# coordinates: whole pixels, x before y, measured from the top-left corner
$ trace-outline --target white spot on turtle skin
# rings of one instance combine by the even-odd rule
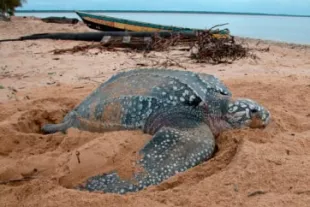
[[[252,110],[255,108],[254,105],[250,104],[249,103],[249,108]]]
[[[196,97],[193,95],[191,95],[189,101],[190,99],[190,102],[194,101]]]
[[[234,106],[231,111],[232,112],[236,112],[238,110],[238,106]]]
[[[246,111],[246,117],[249,118],[250,118],[250,111],[247,107],[245,111]]]
[[[162,92],[162,95],[166,95],[167,93],[166,92]]]
[[[139,104],[138,107],[139,110],[142,110],[143,106],[142,104]]]
[[[175,86],[173,86],[173,90],[177,90],[179,89]]]
[[[216,91],[221,91],[221,90],[217,85],[216,87]]]
[[[171,100],[173,100],[173,96],[170,95],[169,98]]]
[[[181,102],[185,102],[185,100],[182,96],[180,99]]]
[[[242,116],[236,116],[238,117],[234,117],[233,120],[236,122],[241,120],[242,118]]]
[[[185,95],[189,95],[189,91],[187,90],[185,90],[184,93]]]
[[[241,118],[247,113],[244,111],[238,111],[240,112],[236,112],[234,115],[236,118],[241,117]]]
[[[247,108],[247,105],[242,103],[239,105],[243,108]]]

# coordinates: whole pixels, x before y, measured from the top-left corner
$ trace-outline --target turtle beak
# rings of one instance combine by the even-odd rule
[[[262,114],[262,118],[264,127],[265,127],[269,124],[271,116],[270,115],[269,111],[267,110],[265,110]]]
[[[261,110],[257,112],[252,114],[252,121],[250,125],[251,128],[264,128],[269,124],[270,120],[270,115],[269,111],[265,109],[261,109]]]

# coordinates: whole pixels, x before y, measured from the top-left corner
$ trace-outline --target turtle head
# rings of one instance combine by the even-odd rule
[[[229,102],[227,111],[225,115],[226,119],[227,122],[234,128],[248,127],[253,128],[259,128],[267,126],[269,122],[270,118],[270,114],[268,110],[258,103],[250,99],[237,99]]]

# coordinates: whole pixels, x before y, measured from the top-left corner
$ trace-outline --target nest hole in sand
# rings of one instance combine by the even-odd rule
[[[42,133],[41,131],[41,127],[46,124],[49,123],[53,124],[62,122],[64,116],[69,112],[69,108],[62,108],[58,109],[52,110],[39,109],[35,109],[27,111],[21,114],[19,118],[18,117],[17,122],[14,126],[15,130],[25,133]]]
[[[60,123],[63,119],[66,114],[75,107],[79,100],[78,99],[63,97],[58,97],[56,98],[45,98],[32,100],[28,102],[15,113],[12,117],[13,120],[11,120],[14,129],[19,132],[24,133],[37,133],[42,134],[41,129],[42,126],[48,123],[54,124],[56,123]]]

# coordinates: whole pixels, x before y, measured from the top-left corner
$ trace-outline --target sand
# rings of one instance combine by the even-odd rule
[[[305,46],[254,40],[245,40],[251,45],[258,44],[262,48],[270,46],[270,52],[254,52],[260,58],[255,60],[250,58],[239,60],[231,64],[210,65],[196,63],[188,58],[188,53],[183,51],[153,52],[145,57],[139,53],[116,51],[100,51],[94,50],[72,54],[55,55],[50,52],[54,49],[68,48],[87,43],[70,41],[38,40],[36,41],[12,42],[0,43],[0,206],[36,206],[40,207],[55,206],[185,206],[309,206],[310,202],[310,63],[310,48]],[[67,134],[42,135],[39,127],[46,122],[60,122],[63,116],[101,83],[117,72],[139,67],[161,67],[165,65],[174,68],[184,67],[188,70],[210,73],[217,76],[226,83],[236,97],[246,97],[255,99],[269,109],[272,115],[271,123],[264,129],[247,129],[228,131],[217,137],[218,151],[212,159],[185,172],[179,174],[156,186],[152,186],[140,192],[122,196],[113,194],[81,192],[70,188],[89,176],[117,169],[125,174],[131,171],[131,165],[136,152],[150,137],[138,131],[95,133],[84,132],[71,128]],[[17,37],[32,33],[78,31],[90,31],[83,24],[73,25],[46,24],[35,18],[13,18],[13,22],[0,22],[0,39]],[[172,60],[179,62],[179,66]]]

